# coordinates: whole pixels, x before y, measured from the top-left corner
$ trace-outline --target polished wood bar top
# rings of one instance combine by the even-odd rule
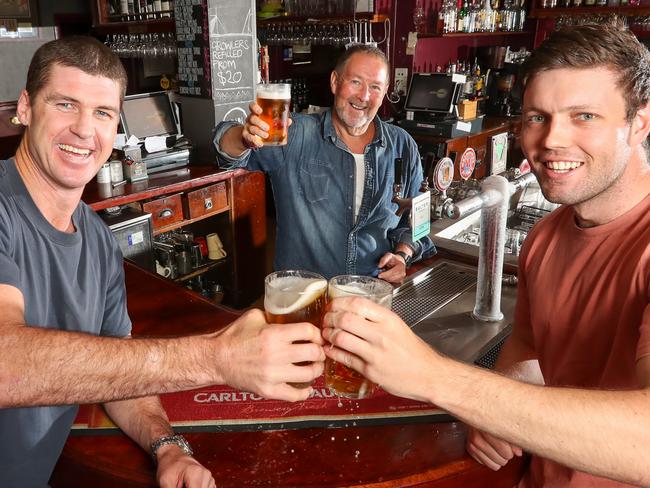
[[[113,188],[111,184],[98,184],[94,178],[87,184],[82,196],[82,200],[96,211],[115,206],[122,205],[166,194],[184,191],[209,184],[225,180],[246,173],[245,169],[224,170],[220,169],[215,165],[190,165],[185,167],[152,174],[146,179],[126,184]]]
[[[337,487],[344,486],[367,487],[467,487],[512,488],[521,476],[525,462],[518,457],[496,473],[471,460],[464,450],[466,427],[461,422],[426,423],[404,422],[387,425],[355,426],[353,421],[348,427],[238,432],[191,433],[185,435],[194,448],[196,458],[210,469],[219,487],[273,486],[292,487]],[[216,305],[159,277],[127,263],[125,267],[129,310],[134,326],[133,335],[176,335],[211,331],[226,325],[238,316],[236,312]],[[110,487],[156,487],[154,467],[147,454],[121,433],[110,435],[82,435],[69,437],[51,481],[52,488],[75,486]]]

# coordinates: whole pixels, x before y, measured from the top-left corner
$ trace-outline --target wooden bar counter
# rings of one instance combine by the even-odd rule
[[[394,423],[390,425],[354,426],[339,428],[310,428],[291,430],[267,430],[236,432],[206,432],[185,434],[195,451],[196,458],[211,470],[219,487],[271,486],[294,487],[335,487],[344,486],[367,487],[512,487],[521,476],[525,464],[519,457],[497,472],[493,472],[473,461],[464,450],[466,427],[460,422],[425,423]],[[210,331],[224,326],[238,316],[236,312],[213,304],[170,282],[127,263],[125,267],[129,310],[134,326],[133,335],[175,335]],[[109,487],[156,487],[154,467],[147,454],[120,432],[110,435],[74,435],[69,438],[51,480],[52,488],[76,486]]]

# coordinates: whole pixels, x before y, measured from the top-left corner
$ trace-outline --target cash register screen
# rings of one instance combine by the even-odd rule
[[[405,104],[404,109],[408,111],[414,111],[438,113],[453,113],[454,106],[457,101],[461,85],[453,81],[451,75],[444,73],[415,73],[412,77]]]
[[[165,135],[175,135],[180,132],[177,124],[173,106],[167,92],[158,92],[130,95],[126,96],[124,100],[120,117],[121,123],[128,139],[132,134],[142,140],[146,137]]]

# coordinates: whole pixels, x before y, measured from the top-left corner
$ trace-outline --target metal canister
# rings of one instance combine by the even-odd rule
[[[97,174],[96,178],[98,183],[110,183],[111,181],[111,170],[110,163],[107,162],[102,165]]]
[[[115,183],[123,181],[123,175],[122,162],[119,160],[114,160],[110,162],[110,182]]]

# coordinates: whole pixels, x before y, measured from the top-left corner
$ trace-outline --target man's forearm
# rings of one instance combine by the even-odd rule
[[[615,392],[543,387],[522,383],[481,369],[444,359],[444,366],[432,369],[436,375],[428,380],[431,390],[431,401],[471,425],[532,452],[576,469],[642,486],[650,486],[650,421],[650,390],[626,391]]]
[[[220,139],[219,144],[220,149],[231,157],[236,158],[240,157],[248,148],[244,145],[242,137],[243,126],[237,125],[227,130]]]
[[[544,379],[535,353],[532,347],[519,337],[516,331],[509,336],[499,354],[499,356],[493,369],[510,378],[528,383],[543,385]]]
[[[99,337],[85,334],[15,325],[1,325],[0,330],[0,348],[3,352],[0,363],[0,408],[24,406],[103,402],[124,398],[137,397],[222,383],[214,339],[204,335],[170,339],[126,339]]]
[[[151,444],[158,439],[165,436],[173,435],[173,431],[166,414],[157,396],[151,396],[142,398],[111,402],[104,404],[107,414],[120,429],[142,447],[149,454]]]

